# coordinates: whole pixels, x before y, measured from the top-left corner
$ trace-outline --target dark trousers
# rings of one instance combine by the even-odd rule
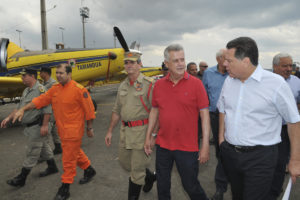
[[[220,148],[221,152],[221,157],[226,174],[231,185],[232,195],[232,200],[267,200],[271,186],[272,181],[277,161],[278,153],[278,145],[266,146],[261,146],[255,149],[243,152],[239,150],[232,147],[226,141],[221,144]]]
[[[215,147],[216,157],[218,161],[217,164],[215,173],[215,177],[216,189],[224,193],[225,192],[227,191],[228,180],[224,171],[222,163],[220,160],[220,156],[219,139],[218,135],[219,129],[219,113],[217,112],[210,112],[210,119],[213,136],[215,144],[214,143]]]
[[[278,149],[278,158],[276,167],[272,183],[272,185],[270,193],[270,199],[274,199],[275,200],[280,194],[281,193],[284,181],[285,175],[286,166],[288,163],[290,151],[290,143],[288,135],[287,126],[288,125],[284,125],[283,127],[282,125],[281,138],[282,140],[280,144],[279,142]]]
[[[156,154],[156,166],[157,180],[158,200],[170,200],[171,198],[170,190],[171,186],[171,173],[174,161],[175,161],[176,166],[179,173],[184,190],[187,192],[191,200],[207,200],[207,197],[198,180],[198,173],[199,165],[198,156],[198,152],[191,152],[181,151],[177,150],[173,151],[163,148],[157,145]]]

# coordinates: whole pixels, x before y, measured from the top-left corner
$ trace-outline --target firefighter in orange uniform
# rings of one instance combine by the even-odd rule
[[[84,170],[84,176],[79,183],[82,184],[89,182],[96,173],[92,166],[90,161],[81,148],[82,139],[84,132],[85,125],[84,122],[87,121],[87,133],[88,137],[93,137],[94,134],[92,126],[92,122],[95,117],[94,108],[91,98],[87,90],[81,85],[72,80],[71,77],[72,68],[66,64],[59,64],[56,70],[56,76],[59,84],[53,85],[45,94],[33,99],[30,103],[21,108],[15,115],[13,121],[22,119],[24,111],[35,108],[39,109],[47,105],[52,104],[52,107],[62,146],[63,152],[62,157],[64,174],[61,177],[62,185],[59,189],[54,200],[65,200],[70,196],[69,185],[73,183],[76,172],[76,166],[78,166]]]

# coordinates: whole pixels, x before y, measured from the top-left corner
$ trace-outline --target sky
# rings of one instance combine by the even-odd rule
[[[84,6],[90,8],[90,16],[85,24],[87,48],[114,48],[113,26],[118,26],[122,32],[129,46],[134,40],[141,45],[139,49],[143,54],[142,59],[144,66],[160,66],[163,60],[163,51],[169,44],[180,43],[185,49],[186,63],[206,61],[210,67],[216,65],[215,55],[218,50],[225,47],[229,41],[241,36],[247,36],[253,38],[257,43],[259,51],[259,62],[266,69],[272,68],[272,57],[280,52],[290,53],[294,61],[300,62],[300,0],[294,0],[205,0],[46,0],[48,38],[49,48],[54,49],[56,43],[62,42],[62,32],[66,48],[83,48],[82,29],[82,24],[79,9]],[[41,50],[41,33],[40,0],[1,0],[0,9],[0,38],[7,38],[19,45],[19,34],[22,48],[33,50]],[[20,35],[16,30],[22,31]],[[64,27],[63,31],[58,27]],[[120,47],[119,42],[116,47]]]

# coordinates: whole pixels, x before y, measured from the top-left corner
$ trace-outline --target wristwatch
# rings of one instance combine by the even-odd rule
[[[158,136],[157,135],[157,133],[152,133],[151,135],[154,137]]]

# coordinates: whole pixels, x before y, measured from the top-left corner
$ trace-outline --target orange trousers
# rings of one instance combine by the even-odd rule
[[[70,184],[74,182],[74,178],[76,175],[76,168],[77,166],[84,170],[88,168],[90,165],[90,161],[80,147],[81,147],[82,140],[78,140],[63,140],[61,141],[62,149],[62,156],[63,168],[64,172],[61,177],[62,182],[64,183],[68,183]]]

